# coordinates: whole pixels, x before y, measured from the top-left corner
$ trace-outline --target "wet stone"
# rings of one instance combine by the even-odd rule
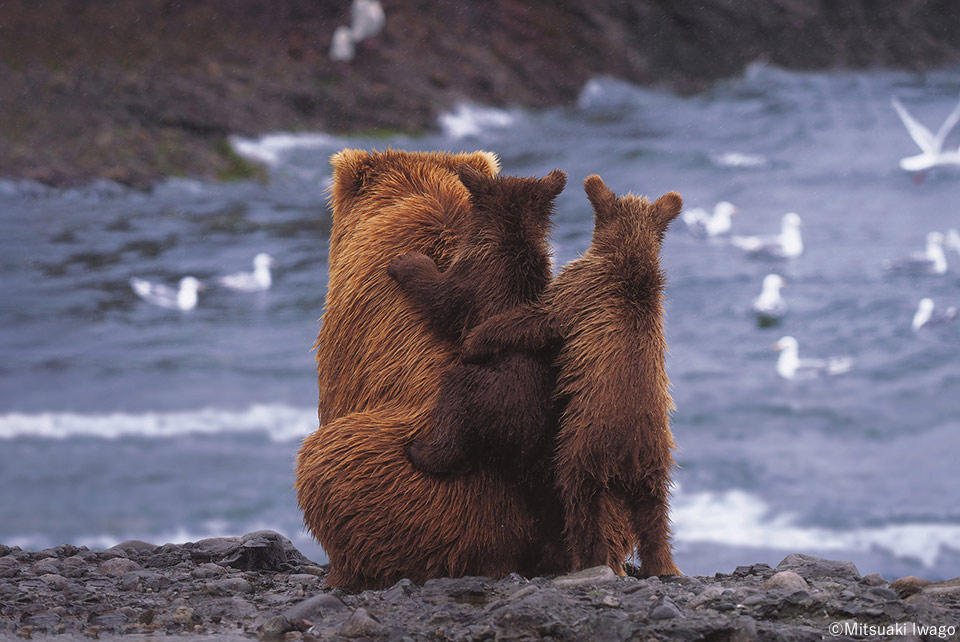
[[[250,594],[254,592],[254,586],[247,580],[240,577],[231,577],[208,584],[208,591],[215,594],[226,595],[239,594],[237,593]]]
[[[22,572],[22,568],[18,560],[11,556],[9,555],[0,558],[0,578],[9,578],[17,576]]]
[[[122,552],[128,556],[141,557],[154,552],[159,546],[140,540],[132,539],[127,540],[105,550],[105,552]]]
[[[67,577],[76,578],[84,576],[90,571],[87,562],[80,556],[74,555],[63,559],[61,567],[61,574]]]
[[[226,568],[214,563],[203,563],[191,571],[190,575],[195,578],[202,579],[207,579],[215,577],[219,577],[227,573]]]
[[[868,594],[878,597],[885,600],[896,600],[900,599],[898,594],[893,590],[884,587],[874,586],[868,590]]]
[[[341,627],[339,633],[346,638],[377,637],[387,634],[387,629],[372,617],[365,608],[357,608]]]
[[[70,581],[60,575],[50,573],[42,575],[38,578],[41,581],[52,590],[56,591],[60,591],[66,588],[69,582]]]
[[[311,622],[315,622],[321,619],[327,614],[346,610],[348,607],[343,601],[333,595],[322,593],[302,601],[286,610],[283,614],[289,621],[296,622],[303,620]]]
[[[417,591],[417,586],[410,580],[405,578],[400,580],[390,588],[383,592],[382,599],[388,602],[394,602],[408,597],[412,595]]]

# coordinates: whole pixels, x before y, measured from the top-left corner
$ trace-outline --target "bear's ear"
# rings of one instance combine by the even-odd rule
[[[500,170],[500,163],[498,158],[495,153],[484,151],[477,151],[472,153],[458,155],[462,165],[467,165],[478,171],[483,175],[491,177],[496,176]]]
[[[345,149],[331,156],[330,162],[333,168],[333,178],[330,190],[334,199],[340,201],[356,196],[367,183],[373,164],[373,159],[368,151],[353,149]]]
[[[559,169],[555,169],[546,176],[538,181],[542,196],[551,202],[562,192],[566,184],[567,177],[565,173]]]
[[[652,219],[657,226],[659,230],[663,231],[669,226],[670,222],[680,214],[683,206],[683,198],[676,192],[669,192],[659,198],[651,205]]]
[[[471,201],[475,201],[479,196],[486,192],[489,185],[494,178],[481,172],[471,165],[464,163],[457,168],[456,172],[461,182],[470,194]]]
[[[606,222],[612,214],[617,202],[617,197],[605,184],[599,176],[594,174],[585,179],[584,184],[584,189],[589,200],[594,209],[595,217],[598,222]]]

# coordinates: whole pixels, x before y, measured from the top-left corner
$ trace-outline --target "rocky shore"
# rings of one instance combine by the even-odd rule
[[[572,102],[589,78],[602,75],[683,92],[698,91],[758,60],[792,69],[869,68],[925,69],[960,62],[960,5],[950,0],[776,0],[738,3],[727,0],[600,0],[588,3],[570,0],[502,0],[486,2],[383,0],[387,27],[377,36],[360,44],[353,62],[332,62],[328,55],[333,31],[348,20],[349,2],[229,0],[99,2],[11,0],[0,4],[0,177],[29,178],[58,186],[103,177],[142,186],[161,176],[186,175],[225,179],[255,176],[259,170],[231,152],[227,135],[299,130],[389,135],[398,131],[419,132],[435,127],[437,115],[462,101],[536,108]]]
[[[526,579],[515,575],[499,580],[475,577],[431,580],[420,587],[405,579],[386,590],[349,593],[324,586],[325,567],[310,562],[283,536],[269,530],[245,535],[158,546],[133,539],[101,552],[67,545],[34,552],[0,545],[0,639],[37,639],[55,635],[59,640],[122,639],[158,639],[171,635],[199,640],[283,639],[288,640],[573,640],[819,640],[825,638],[923,640],[956,639],[960,618],[960,579],[936,583],[910,577],[890,581],[876,574],[862,575],[852,563],[826,560],[800,554],[789,555],[774,569],[765,564],[737,567],[729,575],[649,578],[617,577],[607,566],[559,577]]]

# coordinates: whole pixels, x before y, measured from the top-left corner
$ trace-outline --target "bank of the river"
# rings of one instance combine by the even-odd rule
[[[55,185],[104,177],[139,186],[166,174],[227,179],[249,175],[257,170],[231,152],[226,136],[282,130],[416,132],[434,127],[438,114],[465,99],[491,105],[551,106],[571,101],[591,76],[610,75],[636,83],[692,92],[738,72],[755,59],[794,69],[884,67],[922,69],[960,61],[960,6],[950,0],[890,0],[733,2],[726,0],[569,1],[485,2],[385,0],[386,28],[379,36],[360,45],[353,63],[332,63],[327,56],[333,29],[347,21],[348,2],[232,0],[228,2],[156,0],[116,3],[15,0],[0,4],[0,177],[31,178]]]
[[[396,640],[593,640],[618,641],[637,639],[730,640],[818,640],[839,634],[839,638],[953,639],[958,625],[960,578],[935,584],[915,578],[888,579],[872,573],[863,577],[853,564],[791,554],[775,569],[765,564],[738,567],[729,575],[650,578],[618,577],[605,566],[566,576],[528,579],[513,575],[499,581],[487,578],[434,579],[419,587],[405,579],[386,590],[349,593],[324,586],[325,569],[304,558],[285,537],[267,530],[237,538],[215,538],[179,545],[127,541],[103,552],[63,545],[35,553],[0,545],[0,639],[28,639],[56,634],[60,640],[134,638],[171,634],[209,640],[268,639],[313,640],[343,639]]]

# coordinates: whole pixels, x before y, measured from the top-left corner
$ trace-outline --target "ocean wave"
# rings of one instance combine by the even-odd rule
[[[0,415],[0,439],[27,437],[51,439],[64,439],[74,437],[93,437],[111,439],[126,437],[167,438],[190,434],[247,433],[264,433],[275,441],[289,441],[302,438],[317,428],[316,409],[296,408],[275,404],[260,404],[241,411],[234,411],[214,408],[186,411],[165,412],[88,414],[44,412],[35,414],[11,413]]]
[[[769,507],[759,497],[740,490],[733,490],[718,493],[708,492],[689,494],[677,493],[672,504],[672,513],[674,537],[677,542],[705,543],[785,550],[818,550],[868,551],[875,548],[883,549],[897,556],[918,559],[927,567],[933,567],[944,546],[960,551],[960,524],[924,523],[893,524],[845,530],[802,526],[789,514],[771,515]]]
[[[477,136],[490,129],[507,127],[515,123],[517,116],[503,109],[466,104],[460,104],[453,111],[442,114],[438,117],[438,122],[445,135],[451,138],[458,139]]]
[[[342,141],[332,135],[321,133],[276,133],[262,136],[258,138],[249,138],[238,136],[229,136],[229,142],[232,149],[240,156],[272,167],[279,164],[285,152],[297,149],[306,149],[328,147],[340,147]]]

